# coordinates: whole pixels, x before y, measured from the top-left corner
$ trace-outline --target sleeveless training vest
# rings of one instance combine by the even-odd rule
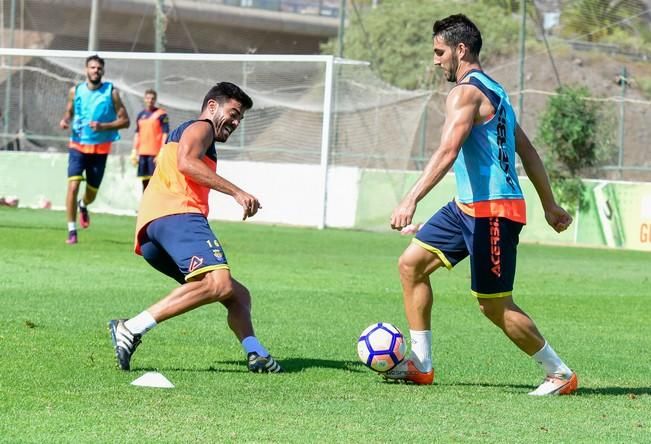
[[[526,209],[524,198],[515,167],[516,148],[515,143],[516,118],[508,97],[501,85],[479,70],[473,70],[466,74],[468,81],[459,85],[470,84],[478,88],[489,100],[496,112],[489,120],[474,125],[463,144],[453,167],[457,186],[457,203],[464,212],[475,217],[504,217],[526,224]]]
[[[83,144],[100,144],[108,142],[112,142],[120,139],[118,130],[94,131],[89,125],[91,121],[104,122],[111,122],[115,120],[117,116],[112,97],[113,85],[109,82],[104,82],[98,89],[92,90],[89,89],[86,82],[76,85],[73,107],[73,121],[71,127],[72,131],[70,141]]]
[[[190,213],[200,213],[207,217],[209,212],[209,202],[208,198],[210,189],[193,181],[178,171],[178,147],[181,136],[186,129],[198,120],[191,120],[183,123],[169,134],[167,142],[163,147],[159,155],[154,173],[143,195],[138,213],[136,228],[135,253],[140,254],[140,235],[151,221],[168,215]],[[202,160],[211,170],[216,171],[216,151],[213,140],[202,159]],[[212,127],[212,122],[204,119],[200,122],[209,122]]]

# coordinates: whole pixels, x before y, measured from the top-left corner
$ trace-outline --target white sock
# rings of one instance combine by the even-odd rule
[[[143,334],[150,330],[157,325],[156,321],[150,313],[146,311],[141,312],[141,313],[125,322],[125,326],[131,333],[136,334]]]
[[[410,330],[411,348],[412,357],[416,358],[414,363],[419,370],[423,372],[429,372],[432,368],[432,357],[431,353],[432,345],[432,334],[431,330],[420,331]]]
[[[543,367],[547,375],[559,375],[569,377],[572,372],[569,368],[559,357],[546,341],[542,349],[535,353],[535,354],[531,357]]]
[[[87,205],[86,204],[84,201],[83,197],[82,199],[79,200],[79,203],[78,203],[81,208],[86,208]]]
[[[76,231],[76,222],[68,222],[68,231]]]
[[[244,338],[241,343],[244,350],[247,355],[250,353],[254,352],[263,357],[268,357],[270,354],[262,344],[258,340],[255,336],[249,336]]]

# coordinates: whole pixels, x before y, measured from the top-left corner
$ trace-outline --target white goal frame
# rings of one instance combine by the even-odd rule
[[[169,53],[120,52],[98,51],[81,51],[5,48],[0,48],[0,69],[11,71],[18,68],[12,64],[13,57],[48,57],[84,59],[90,55],[97,53],[106,60],[125,60],[178,61],[198,61],[217,62],[221,61],[244,62],[314,62],[321,63],[325,66],[324,75],[323,113],[321,133],[320,162],[320,183],[318,194],[321,200],[321,207],[318,228],[322,230],[325,226],[326,220],[329,157],[330,147],[330,137],[334,103],[334,64],[359,64],[368,65],[368,63],[350,60],[340,59],[330,55],[268,55],[246,54],[203,54]],[[9,137],[17,135],[3,133],[2,136]],[[7,91],[10,92],[10,81],[8,81]]]

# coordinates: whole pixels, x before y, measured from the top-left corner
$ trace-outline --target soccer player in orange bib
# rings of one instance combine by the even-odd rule
[[[136,130],[133,143],[133,150],[131,156],[133,162],[138,168],[137,176],[142,180],[143,191],[145,190],[154,171],[157,156],[166,139],[169,132],[169,119],[168,115],[164,109],[156,107],[157,93],[154,89],[147,89],[144,94],[144,101],[145,107],[138,115],[136,119]]]
[[[129,127],[130,122],[126,109],[121,100],[117,89],[109,82],[102,82],[105,61],[96,54],[86,58],[86,81],[73,87],[69,91],[65,112],[59,124],[62,129],[71,129],[68,166],[68,184],[66,200],[66,212],[68,220],[68,244],[76,244],[78,240],[76,223],[77,209],[78,207],[81,228],[87,228],[90,224],[90,218],[87,206],[94,201],[103,178],[108,155],[111,150],[112,143],[120,138],[118,130]],[[86,180],[84,196],[77,200],[81,180]]]
[[[129,371],[131,358],[145,333],[162,322],[208,303],[219,302],[228,310],[227,323],[240,342],[247,357],[247,365],[250,372],[275,373],[283,370],[255,336],[251,319],[251,297],[246,287],[232,277],[222,246],[207,221],[209,193],[212,189],[231,196],[243,207],[243,220],[256,214],[261,205],[258,199],[216,173],[216,142],[224,143],[237,128],[246,113],[253,105],[251,98],[236,85],[222,81],[210,89],[204,98],[200,116],[195,120],[186,121],[170,133],[167,142],[161,151],[153,176],[143,195],[138,213],[135,237],[135,252],[143,257],[153,267],[182,284],[161,300],[132,318],[111,320],[109,326],[119,368]]]
[[[544,381],[531,395],[570,394],[577,390],[577,376],[559,357],[543,337],[530,317],[515,304],[512,296],[519,234],[526,221],[525,202],[515,169],[516,152],[541,201],[548,224],[557,232],[565,231],[572,221],[570,215],[556,203],[541,159],[516,120],[509,98],[503,87],[482,71],[479,61],[482,39],[478,29],[466,16],[458,14],[435,22],[433,26],[434,65],[442,69],[448,81],[456,83],[446,99],[446,115],[439,146],[432,156],[420,178],[393,211],[390,224],[393,229],[402,230],[410,226],[417,205],[453,166],[457,185],[457,197],[441,209],[419,228],[412,242],[399,258],[399,267],[405,310],[410,330],[412,352],[404,361],[386,374],[386,378],[422,384],[432,384],[434,376],[432,361],[431,311],[433,300],[430,275],[443,266],[449,269],[469,256],[471,271],[471,292],[476,297],[482,313],[504,332],[513,343],[542,366],[546,374]]]

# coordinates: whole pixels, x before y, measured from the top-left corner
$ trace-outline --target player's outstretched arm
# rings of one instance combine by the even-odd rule
[[[560,233],[568,228],[572,222],[572,217],[561,207],[556,203],[547,174],[542,161],[537,152],[524,132],[517,124],[515,137],[516,141],[516,149],[527,175],[533,184],[539,197],[545,213],[545,217],[549,225],[556,231]]]
[[[457,157],[463,143],[471,130],[481,102],[477,88],[470,86],[458,86],[451,91],[446,100],[446,118],[442,129],[439,147],[433,154],[420,177],[393,211],[391,218],[391,227],[399,231],[411,223],[418,202],[429,193],[434,186],[439,183],[452,166]]]
[[[231,196],[241,205],[244,211],[243,220],[256,214],[258,209],[262,208],[258,199],[244,191],[231,182],[217,174],[201,160],[207,149],[212,145],[214,138],[213,127],[208,122],[198,121],[189,126],[183,133],[179,142],[177,166],[180,172],[198,184]]]
[[[73,104],[75,95],[75,88],[74,86],[69,89],[67,100],[66,107],[62,118],[59,124],[60,128],[64,129],[68,129],[70,125],[70,122],[73,116],[74,112]]]

